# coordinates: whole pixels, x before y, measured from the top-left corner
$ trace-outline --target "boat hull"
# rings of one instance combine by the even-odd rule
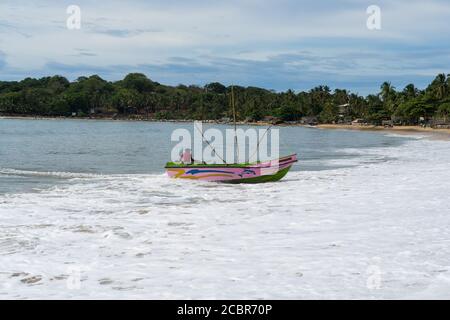
[[[167,164],[166,168],[168,176],[172,178],[219,182],[230,183],[259,183],[279,181],[285,176],[297,159],[296,155],[293,155],[262,163],[248,164],[222,165],[201,165],[197,164],[191,165],[186,165],[171,163]]]

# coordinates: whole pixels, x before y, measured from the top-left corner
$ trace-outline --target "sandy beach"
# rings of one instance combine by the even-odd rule
[[[392,132],[398,134],[425,134],[435,138],[446,139],[450,139],[450,129],[437,129],[428,127],[416,126],[400,126],[388,127],[368,125],[369,126],[352,125],[330,124],[320,124],[315,127],[323,129],[348,130],[374,131],[381,131]]]

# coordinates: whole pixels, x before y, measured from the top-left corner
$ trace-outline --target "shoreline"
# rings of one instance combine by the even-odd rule
[[[450,140],[450,129],[439,129],[427,127],[417,126],[397,126],[389,127],[370,125],[352,125],[330,124],[320,124],[315,127],[320,129],[339,130],[353,130],[362,131],[383,132],[387,132],[406,135],[411,134],[425,134],[429,137],[435,138],[439,139]]]
[[[125,122],[144,122],[167,123],[192,123],[195,121],[200,121],[202,120],[188,119],[160,119],[148,118],[150,119],[142,118],[123,118],[101,117],[62,117],[40,116],[0,116],[0,120],[4,119],[17,120],[74,120],[97,121],[102,121]],[[249,122],[237,121],[236,125],[257,126],[300,126],[311,127],[308,125],[283,123],[275,125],[269,122],[260,121],[258,122]],[[205,124],[232,125],[232,123],[228,122],[224,122],[213,120],[203,120],[204,125]]]
[[[450,129],[440,129],[418,126],[398,126],[388,127],[372,125],[359,125],[337,124],[319,124],[314,126],[302,124],[290,123],[272,124],[272,123],[260,121],[261,122],[253,122],[249,123],[245,122],[237,122],[237,125],[256,126],[292,127],[298,126],[302,127],[335,130],[350,130],[365,131],[388,132],[400,134],[426,134],[432,136],[443,138],[450,139]],[[172,119],[168,120],[160,119],[149,119],[139,118],[135,119],[131,118],[93,117],[62,117],[28,116],[0,116],[0,119],[25,120],[76,120],[99,121],[141,122],[176,123],[188,123],[196,121],[194,120]],[[231,123],[224,123],[213,120],[204,120],[204,123],[209,124],[229,125]]]

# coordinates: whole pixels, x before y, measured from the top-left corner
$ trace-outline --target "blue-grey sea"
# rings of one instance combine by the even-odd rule
[[[192,123],[165,123],[125,121],[57,120],[0,119],[0,193],[9,193],[30,191],[66,182],[76,174],[86,173],[99,174],[163,174],[165,162],[170,161],[171,150],[177,144],[171,141],[171,135],[174,130],[181,128],[189,129],[193,136],[195,129]],[[315,171],[356,165],[362,161],[385,161],[387,157],[371,157],[370,152],[362,159],[358,149],[367,149],[389,146],[398,146],[409,139],[404,137],[395,137],[372,132],[327,130],[303,127],[277,127],[280,131],[280,155],[297,153],[301,161],[294,166],[293,170]],[[223,125],[204,125],[204,130],[213,127],[223,130],[231,127]]]

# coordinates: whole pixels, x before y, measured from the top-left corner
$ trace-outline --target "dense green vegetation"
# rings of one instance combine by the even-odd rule
[[[128,117],[158,119],[209,119],[214,120],[230,117],[230,88],[218,83],[210,83],[204,87],[179,85],[175,87],[162,85],[149,79],[144,74],[134,73],[126,76],[123,80],[115,82],[106,81],[96,75],[88,77],[81,77],[72,83],[62,76],[45,77],[40,79],[29,78],[16,82],[0,82],[0,115],[69,116],[112,117],[123,118]],[[359,118],[371,123],[378,124],[385,120],[392,119],[396,122],[406,124],[417,124],[422,119],[440,118],[446,120],[450,113],[450,75],[439,74],[425,90],[419,90],[411,83],[398,92],[388,81],[382,84],[379,93],[365,97],[340,89],[332,91],[326,86],[318,86],[307,92],[296,93],[291,90],[279,93],[256,87],[234,87],[236,102],[237,116],[238,120],[257,121],[270,116],[286,121],[297,121],[305,117],[317,117],[318,121],[326,123],[349,121]]]

